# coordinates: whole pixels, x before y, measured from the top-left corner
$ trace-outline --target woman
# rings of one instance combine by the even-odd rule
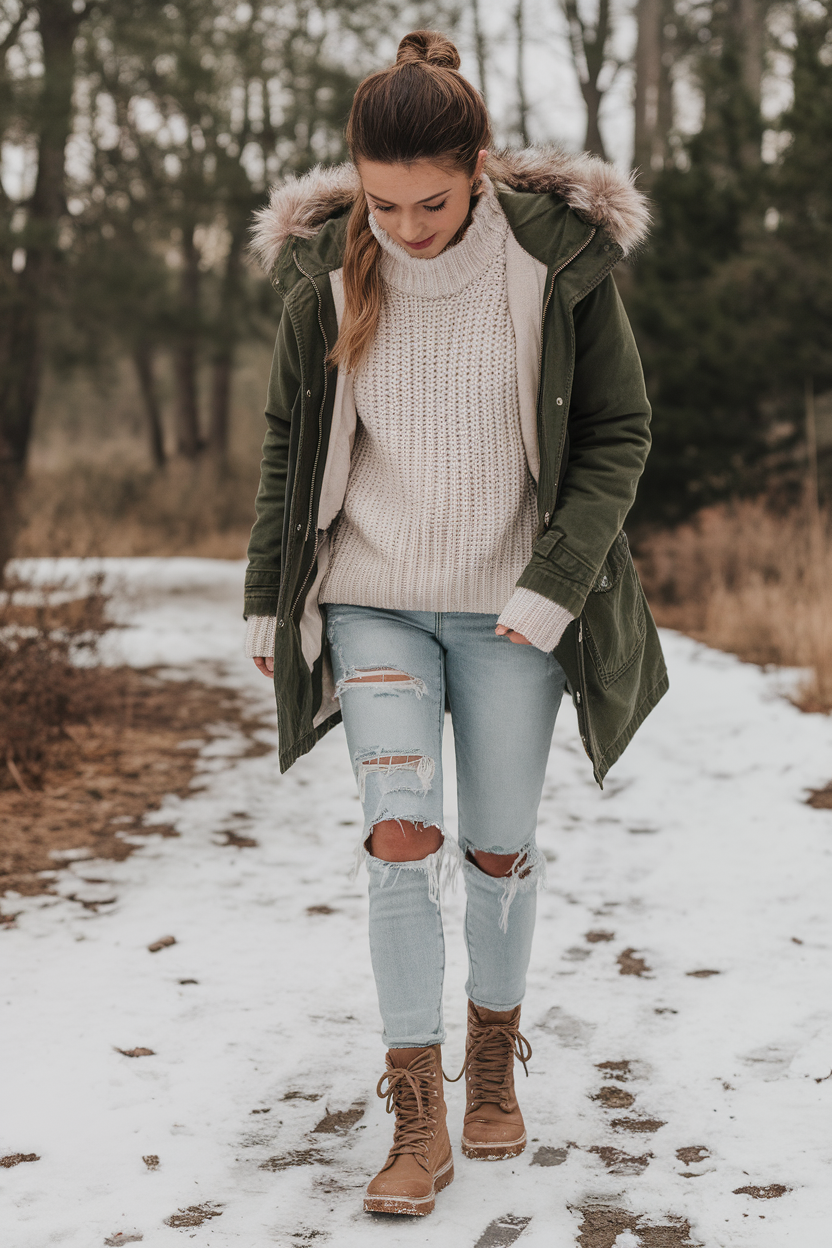
[[[638,355],[609,271],[645,234],[647,207],[629,183],[602,162],[545,151],[495,156],[483,99],[459,73],[457,50],[439,34],[421,31],[403,38],[395,65],[364,80],[356,93],[346,132],[353,163],[283,183],[258,218],[256,245],[283,303],[268,396],[266,436],[246,585],[247,651],[275,684],[283,771],[342,718],[365,815],[361,853],[369,872],[371,953],[388,1053],[379,1091],[396,1115],[393,1147],[365,1195],[365,1210],[425,1215],[454,1174],[440,1067],[444,950],[439,894],[440,863],[452,853],[443,832],[441,741],[446,701],[453,721],[458,776],[459,852],[467,895],[465,932],[469,958],[464,1155],[506,1159],[524,1150],[526,1135],[513,1084],[514,1056],[526,1064],[531,1050],[518,1029],[543,864],[535,844],[536,817],[556,714],[565,686],[575,701],[582,739],[599,782],[668,685],[655,632],[621,531],[649,448],[649,412]]]

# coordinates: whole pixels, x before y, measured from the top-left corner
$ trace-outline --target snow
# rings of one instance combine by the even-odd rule
[[[431,1244],[431,1248],[565,1248],[576,1243],[584,1209],[607,1206],[644,1216],[643,1226],[690,1220],[691,1242],[711,1248],[827,1248],[832,1054],[830,987],[832,812],[809,808],[804,798],[832,777],[832,721],[799,713],[783,696],[784,679],[670,633],[663,634],[673,686],[599,792],[579,745],[571,706],[563,706],[553,745],[537,835],[550,862],[548,891],[543,895],[522,1028],[534,1047],[528,1082],[517,1072],[530,1143],[524,1156],[498,1165],[467,1161],[456,1148],[456,1178],[425,1222],[363,1215],[361,1189],[386,1155],[391,1124],[374,1092],[384,1059],[367,946],[365,880],[349,877],[361,816],[340,728],[281,778],[274,752],[252,759],[232,730],[205,737],[200,772],[187,799],[170,798],[147,822],[175,824],[180,838],[149,837],[125,863],[72,857],[58,874],[59,897],[7,898],[2,909],[20,913],[15,927],[2,931],[0,1155],[36,1153],[40,1160],[1,1170],[0,1223],[12,1248],[92,1248],[97,1244],[295,1245],[327,1241],[340,1248]],[[121,627],[108,637],[106,660],[168,665],[171,678],[202,674],[244,689],[273,739],[270,686],[242,656],[241,563],[193,559],[28,561],[17,570],[46,582],[58,575],[75,584],[97,569],[116,596]],[[459,1068],[464,1040],[462,893],[449,893],[444,903],[448,951],[446,1068]],[[367,1105],[349,1129],[314,1131],[327,1114]],[[640,1160],[613,1174],[595,1148],[613,1148]],[[603,1086],[634,1096],[631,1108],[610,1108],[595,1098]],[[192,1206],[214,1215],[195,1227],[165,1221]],[[448,1087],[451,1131],[458,1137],[464,1093]],[[611,1126],[621,1118],[662,1121],[652,1133]],[[89,900],[118,898],[95,913],[67,899],[70,892]],[[640,1248],[636,1225],[617,1234],[616,1248]],[[256,848],[226,847],[225,829],[257,840]],[[783,1196],[761,1200],[736,1188],[789,1188]],[[146,947],[168,934],[177,942],[152,954]],[[679,1161],[676,1151],[698,1147],[700,1160]],[[123,1056],[136,1046],[153,1049],[153,1056]],[[452,770],[451,732],[444,763]]]

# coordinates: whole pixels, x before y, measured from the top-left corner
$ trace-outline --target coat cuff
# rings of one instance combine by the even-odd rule
[[[567,626],[576,618],[570,611],[533,590],[517,588],[501,614],[498,623],[525,636],[537,648],[546,652],[552,651],[560,641]]]
[[[276,626],[276,616],[266,615],[250,615],[247,620],[247,627],[245,641],[245,653],[247,657],[272,657],[274,653]]]

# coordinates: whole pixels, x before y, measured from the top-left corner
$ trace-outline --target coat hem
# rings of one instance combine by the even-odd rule
[[[298,759],[311,750],[318,741],[341,722],[341,712],[337,711],[325,721],[296,740],[284,750],[279,750],[278,757],[281,774],[285,773],[293,764]]]
[[[599,785],[614,764],[619,759],[639,728],[669,689],[669,677],[666,671],[644,697],[626,726],[604,752],[600,759],[594,765],[595,777]]]

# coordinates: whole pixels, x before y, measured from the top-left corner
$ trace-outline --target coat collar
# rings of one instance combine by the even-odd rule
[[[612,165],[588,154],[572,155],[555,148],[529,148],[522,151],[493,153],[486,166],[517,239],[528,252],[549,266],[557,262],[564,248],[581,234],[581,223],[603,229],[622,254],[627,255],[645,239],[649,222],[648,200],[635,188],[634,175],[624,175]],[[328,168],[317,166],[302,177],[291,177],[272,187],[269,204],[256,212],[252,235],[252,250],[268,274],[287,290],[300,275],[292,258],[291,240],[297,240],[297,254],[313,274],[330,271],[342,264],[346,216],[361,188],[355,166],[346,163]]]

